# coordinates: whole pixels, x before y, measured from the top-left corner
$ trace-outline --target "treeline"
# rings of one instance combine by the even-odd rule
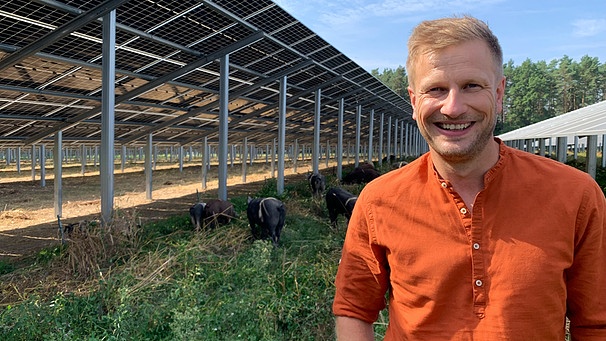
[[[599,102],[606,100],[606,64],[601,63],[597,57],[584,56],[577,62],[566,55],[560,59],[555,59],[548,63],[544,61],[532,62],[529,58],[520,65],[515,65],[511,59],[504,66],[504,71],[507,81],[504,102],[504,109],[497,125],[496,135],[507,132]],[[406,72],[404,67],[400,66],[395,69],[385,69],[381,72],[377,69],[371,70],[371,73],[404,98],[409,100],[407,89],[408,84]]]

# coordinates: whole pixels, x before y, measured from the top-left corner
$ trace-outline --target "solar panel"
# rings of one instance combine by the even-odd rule
[[[230,93],[238,93],[237,98],[230,99],[230,133],[236,138],[245,133],[258,144],[273,140],[277,129],[276,111],[279,89],[280,73],[308,59],[312,62],[288,74],[287,134],[301,143],[310,143],[312,138],[315,88],[322,87],[322,134],[336,135],[337,99],[344,98],[349,115],[362,102],[366,112],[375,107],[403,122],[411,122],[411,107],[407,102],[272,1],[132,0],[116,8],[115,94],[119,100],[115,107],[116,143],[144,144],[147,132],[153,134],[155,143],[180,144],[194,143],[217,132],[218,124],[220,69],[217,57],[229,52],[230,70],[229,79]],[[61,129],[63,138],[70,143],[98,144],[101,137],[101,117],[94,111],[100,108],[103,54],[103,23],[100,17],[78,25],[73,23],[101,5],[103,1],[44,1],[11,0],[0,4],[0,66],[9,56],[15,60],[2,69],[0,75],[0,147],[22,146],[37,136],[37,141],[51,141],[55,132]],[[262,38],[237,46],[261,31]],[[69,33],[54,40],[47,37],[60,31]],[[33,49],[31,53],[25,53],[27,46]],[[180,72],[193,65],[190,71]]]

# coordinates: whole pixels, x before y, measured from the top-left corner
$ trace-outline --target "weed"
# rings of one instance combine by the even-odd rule
[[[14,264],[5,261],[1,261],[0,259],[0,275],[6,274],[10,273],[15,270],[15,268]]]

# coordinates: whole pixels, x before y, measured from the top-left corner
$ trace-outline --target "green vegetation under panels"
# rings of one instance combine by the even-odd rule
[[[269,241],[252,241],[245,213],[246,197],[231,198],[240,217],[228,225],[197,233],[193,231],[187,214],[138,228],[133,217],[118,217],[109,232],[94,229],[73,238],[66,246],[44,251],[33,258],[28,266],[15,268],[2,264],[3,297],[8,284],[38,277],[41,289],[23,293],[11,302],[4,302],[0,309],[0,339],[5,340],[323,340],[335,339],[331,307],[334,290],[333,284],[344,236],[344,221],[340,216],[341,228],[338,232],[330,227],[324,201],[312,199],[306,182],[288,185],[282,198],[287,206],[287,218],[279,248],[274,248]],[[275,195],[275,180],[271,180],[259,191],[258,196]]]

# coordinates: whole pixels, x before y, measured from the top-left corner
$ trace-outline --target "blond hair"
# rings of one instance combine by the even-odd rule
[[[502,50],[497,38],[490,29],[486,23],[471,16],[465,16],[461,17],[453,17],[424,21],[414,28],[408,42],[408,55],[406,66],[410,85],[414,74],[414,67],[420,56],[430,53],[438,51],[447,47],[474,40],[481,40],[485,42],[490,50],[496,67],[496,71],[499,75],[503,75],[503,57]]]

